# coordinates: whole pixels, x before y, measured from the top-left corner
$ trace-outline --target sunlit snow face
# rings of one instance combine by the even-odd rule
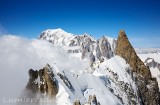
[[[89,64],[81,61],[77,58],[69,57],[64,49],[58,47],[54,47],[53,45],[48,42],[40,40],[33,39],[31,40],[10,35],[6,35],[8,36],[1,36],[0,39],[0,69],[1,67],[0,80],[1,85],[0,88],[0,103],[7,105],[8,104],[13,105],[13,103],[3,103],[4,99],[5,96],[6,100],[8,98],[18,98],[25,87],[28,81],[28,71],[30,68],[35,69],[39,69],[43,67],[48,63],[52,66],[57,65],[57,66],[61,71],[65,70],[69,70],[75,72],[85,69],[88,65]]]

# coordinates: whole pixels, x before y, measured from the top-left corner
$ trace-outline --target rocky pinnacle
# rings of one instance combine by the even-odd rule
[[[119,33],[116,45],[115,53],[125,59],[126,61],[132,68],[133,73],[137,76],[135,76],[135,81],[137,85],[138,89],[138,91],[141,102],[142,105],[159,105],[159,98],[160,100],[158,84],[156,79],[151,77],[151,74],[148,66],[147,68],[137,55],[134,49],[128,39],[126,34],[125,34],[124,30],[121,30]]]

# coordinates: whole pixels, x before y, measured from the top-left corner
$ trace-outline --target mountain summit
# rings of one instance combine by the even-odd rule
[[[105,59],[103,58],[107,59],[111,58],[114,54],[115,44],[116,46],[116,41],[115,39],[103,36],[103,37],[97,40],[92,37],[91,36],[91,35],[85,33],[85,34],[80,35],[76,35],[69,33],[66,32],[61,29],[53,29],[55,30],[48,29],[50,30],[43,31],[39,38],[40,39],[47,40],[57,46],[65,47],[68,51],[70,53],[80,53],[81,55],[81,59],[88,58],[90,58],[91,62],[90,61],[91,66],[93,66],[92,63],[97,59],[101,62]]]
[[[124,30],[121,30],[119,33],[119,35],[117,41],[115,53],[125,59],[128,64],[132,67],[133,73],[135,73],[136,76],[135,76],[137,87],[138,87],[142,103],[145,105],[158,105],[159,103],[160,97],[158,91],[159,91],[158,84],[155,78],[153,78],[152,79],[151,74],[148,66],[147,68],[137,55],[134,49],[130,43],[128,39],[126,34],[125,34]]]
[[[125,59],[130,65],[133,69],[133,71],[145,77],[146,78],[151,78],[151,74],[149,68],[147,68],[137,55],[134,49],[130,43],[128,39],[126,34],[125,34],[124,30],[121,30],[119,33],[116,46],[115,53]]]

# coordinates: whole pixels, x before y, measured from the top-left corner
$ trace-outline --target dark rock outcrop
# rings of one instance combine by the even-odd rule
[[[145,66],[149,66],[149,68],[158,68],[160,71],[160,63],[156,62],[153,58],[148,58],[143,62],[147,65]]]
[[[144,65],[144,64],[137,55],[134,49],[130,43],[124,31],[122,29],[119,33],[119,35],[117,41],[116,49],[115,53],[125,59],[127,63],[131,64],[130,65],[133,69],[133,71],[141,75],[146,78],[151,78],[151,74],[149,68]]]
[[[78,100],[77,100],[72,104],[75,105],[81,105],[80,101]]]
[[[89,95],[88,104],[91,105],[100,105],[100,104],[97,100],[96,95],[91,96],[93,95]]]
[[[88,102],[83,102],[86,103],[82,105],[101,105],[99,101],[97,100],[96,95],[89,95],[88,100]],[[80,101],[79,100],[75,100],[73,104],[74,105],[81,105]]]
[[[75,90],[72,85],[71,83],[66,76],[60,73],[56,74],[61,78],[66,86],[73,92],[75,91]]]
[[[53,97],[58,93],[58,87],[56,81],[54,77],[54,75],[50,67],[51,66],[47,64],[42,70],[41,68],[38,72],[37,70],[35,71],[31,69],[29,71],[29,81],[26,87],[26,89],[30,91],[34,94],[35,93],[43,93],[41,94],[45,93],[48,95],[46,96]],[[39,84],[38,82],[39,80]]]
[[[39,105],[47,103],[48,105],[48,103],[55,104],[55,97],[58,92],[58,85],[53,73],[52,69],[48,63],[44,68],[39,70],[40,71],[36,70],[30,69],[28,73],[29,75],[29,80],[24,90],[19,98],[20,99],[22,99],[16,103],[18,104],[16,105]]]
[[[138,91],[140,99],[141,99],[141,104],[144,105],[159,105],[159,98],[160,100],[158,84],[155,78],[152,78],[151,75],[149,68],[144,65],[144,64],[137,55],[134,49],[130,43],[124,31],[122,30],[121,30],[118,37],[116,46],[115,53],[125,59],[128,64],[132,67],[133,73],[134,75],[135,73],[135,81],[139,91]]]
[[[29,80],[25,88],[20,97],[20,99],[24,99],[26,101],[22,102],[18,102],[17,105],[38,105],[47,103],[48,105],[48,103],[55,104],[55,97],[58,92],[58,85],[53,73],[52,69],[48,63],[44,68],[39,70],[39,71],[31,69],[30,69],[28,73],[29,73]],[[27,102],[26,100],[27,98]]]

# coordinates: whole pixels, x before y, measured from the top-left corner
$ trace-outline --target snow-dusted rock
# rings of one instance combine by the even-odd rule
[[[101,62],[102,62],[104,58],[110,59],[114,55],[114,51],[116,43],[116,40],[112,38],[106,37],[104,36],[98,40],[96,40],[91,36],[90,35],[85,33],[86,34],[80,35],[76,35],[69,33],[66,32],[61,29],[52,29],[54,30],[49,29],[47,30],[42,32],[42,33],[39,38],[40,39],[46,40],[52,43],[57,46],[62,46],[66,48],[67,52],[72,53],[80,53],[81,55],[81,59],[88,58],[86,59],[90,59],[91,63],[90,61],[91,67],[94,61],[99,60]]]

